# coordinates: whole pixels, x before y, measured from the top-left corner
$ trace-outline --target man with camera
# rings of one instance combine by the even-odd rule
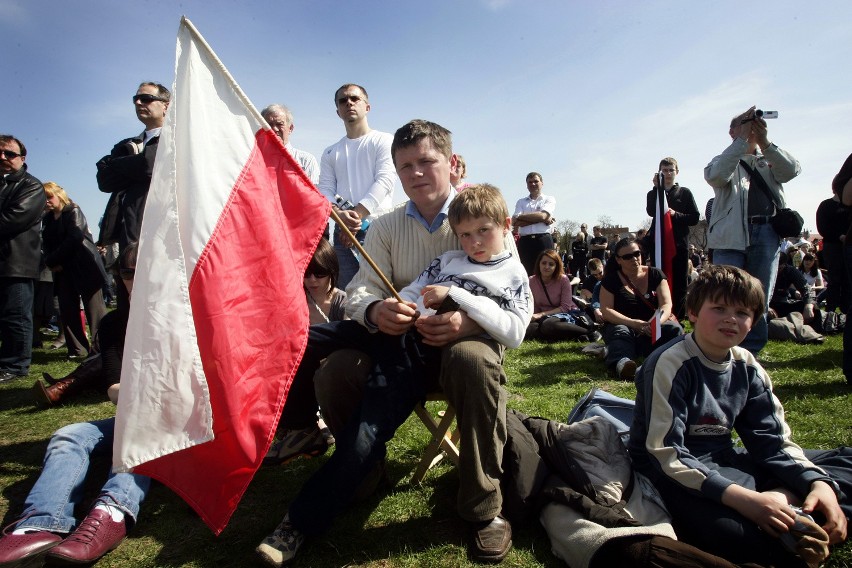
[[[761,281],[766,297],[771,297],[776,277],[781,238],[772,226],[771,219],[785,202],[782,184],[796,177],[800,172],[799,162],[790,154],[769,141],[765,118],[774,118],[778,113],[765,114],[753,107],[732,119],[729,128],[732,143],[709,163],[704,172],[705,179],[714,189],[713,215],[710,220],[707,247],[713,249],[713,263],[741,267]],[[757,318],[752,329],[741,345],[756,355],[766,344],[768,328],[765,316]]]

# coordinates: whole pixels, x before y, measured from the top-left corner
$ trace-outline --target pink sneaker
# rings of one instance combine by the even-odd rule
[[[62,541],[63,537],[48,531],[34,531],[19,535],[5,534],[0,538],[0,567],[4,568],[21,567],[31,565],[42,565],[37,560]]]
[[[72,533],[60,544],[49,551],[48,558],[57,560],[67,563],[78,564],[91,563],[117,547],[126,537],[126,527],[124,519],[118,522],[114,521],[109,512],[103,509],[93,508],[73,533]]]

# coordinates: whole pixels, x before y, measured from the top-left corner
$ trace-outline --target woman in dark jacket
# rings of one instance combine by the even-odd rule
[[[55,294],[58,298],[61,318],[64,328],[69,357],[85,357],[90,349],[79,310],[81,298],[90,327],[90,337],[94,337],[101,319],[106,313],[102,292],[106,274],[90,232],[85,217],[79,207],[72,202],[62,187],[51,181],[44,184],[49,213],[44,220],[43,239],[44,261],[53,273]]]

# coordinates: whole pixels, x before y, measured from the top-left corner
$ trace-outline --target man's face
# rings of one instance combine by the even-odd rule
[[[601,229],[598,227],[594,227],[593,230],[594,235],[598,237],[601,236]]]
[[[532,176],[526,179],[527,187],[531,197],[536,197],[540,194],[543,183],[540,177],[536,176]]]
[[[365,97],[363,92],[357,87],[351,86],[337,92],[336,97],[337,115],[345,122],[356,122],[365,118],[370,109],[370,106]]]
[[[293,130],[294,126],[288,123],[286,115],[280,112],[273,112],[268,115],[267,121],[275,134],[281,139],[283,144],[287,145],[289,141],[289,137]]]
[[[678,172],[676,167],[672,165],[660,165],[660,170],[663,174],[664,178],[664,182],[666,186],[672,186],[675,182],[675,178]]]
[[[164,121],[165,114],[168,107],[168,103],[160,100],[151,100],[147,102],[143,100],[134,99],[134,105],[137,117],[148,129],[162,126]],[[160,97],[157,87],[150,85],[143,85],[137,91],[136,95],[148,95],[159,98]]]
[[[25,156],[21,156],[21,148],[13,139],[12,141],[0,143],[0,151],[4,151],[0,156],[0,172],[5,175],[19,171],[22,168],[25,161]],[[7,150],[10,154],[5,154]],[[11,154],[16,154],[13,158]]]
[[[405,193],[421,213],[431,211],[444,204],[450,192],[450,170],[455,162],[455,155],[450,159],[435,148],[429,138],[423,138],[413,145],[408,146],[397,149],[394,157],[396,169]]]

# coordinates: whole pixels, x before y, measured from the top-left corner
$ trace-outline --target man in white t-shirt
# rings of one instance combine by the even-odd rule
[[[525,179],[530,196],[518,200],[512,220],[513,226],[517,228],[519,236],[517,247],[521,261],[530,276],[534,273],[534,266],[536,258],[542,251],[555,248],[550,226],[554,220],[553,215],[556,203],[555,198],[541,194],[543,179],[539,172],[530,172]]]
[[[391,156],[391,145],[393,138],[391,134],[373,130],[368,126],[367,115],[371,109],[366,90],[359,85],[345,84],[336,91],[334,98],[338,116],[343,120],[346,131],[346,135],[322,153],[318,188],[330,201],[342,221],[361,243],[371,220],[390,209],[393,204],[393,192],[397,177]],[[343,290],[358,270],[359,264],[352,244],[341,230],[336,227],[334,237],[334,246],[340,265],[338,286]],[[339,207],[337,195],[354,207],[348,209]]]

